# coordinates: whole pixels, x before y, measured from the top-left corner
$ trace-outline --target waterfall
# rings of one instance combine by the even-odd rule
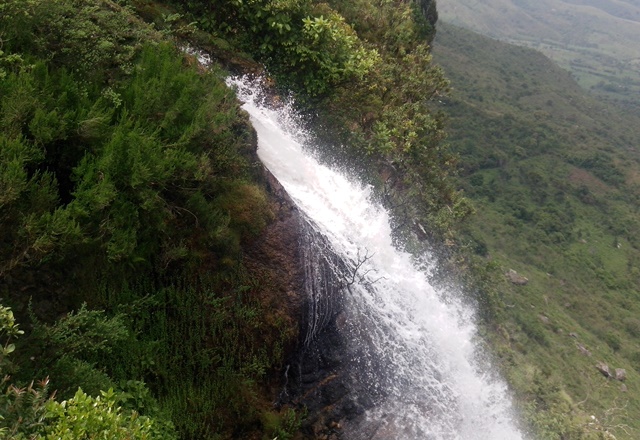
[[[307,269],[307,294],[312,297],[304,343],[308,344],[316,337],[330,315],[332,297],[339,297],[343,311],[339,326],[345,341],[343,362],[354,385],[350,392],[362,394],[353,398],[368,402],[361,415],[343,427],[343,439],[412,440],[516,440],[524,438],[515,425],[507,387],[478,353],[472,310],[431,286],[425,268],[428,264],[395,247],[392,238],[392,228],[388,212],[372,200],[371,188],[318,163],[305,146],[306,138],[295,122],[295,117],[287,108],[275,110],[263,104],[259,87],[244,79],[229,79],[229,84],[235,87],[258,135],[258,154],[262,162],[279,181],[305,216],[305,220],[313,234],[307,241],[309,249],[304,257]],[[326,271],[333,271],[333,277],[324,276]]]

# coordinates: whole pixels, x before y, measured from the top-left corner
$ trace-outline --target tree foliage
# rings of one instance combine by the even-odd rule
[[[423,5],[428,11],[430,2],[424,2],[422,6],[410,1],[397,2],[385,1],[374,4],[367,1],[344,2],[337,0],[329,3],[350,22],[363,40],[375,47],[381,59],[360,82],[337,86],[333,94],[318,103],[322,125],[328,128],[323,134],[330,144],[351,146],[346,153],[358,167],[365,163],[370,175],[380,175],[384,180],[379,183],[390,207],[403,206],[401,217],[420,218],[434,233],[434,237],[444,233],[472,211],[466,201],[452,185],[449,177],[455,170],[457,159],[444,142],[445,135],[442,114],[434,110],[433,102],[447,95],[449,85],[441,69],[432,63],[429,43],[434,34],[435,16],[424,16]]]
[[[338,84],[362,78],[371,70],[378,60],[377,50],[367,47],[341,15],[327,5],[307,0],[243,0],[206,2],[198,0],[175,0],[194,16],[205,29],[226,36],[261,60],[273,74],[278,76],[283,86],[299,89],[313,96],[327,94]]]

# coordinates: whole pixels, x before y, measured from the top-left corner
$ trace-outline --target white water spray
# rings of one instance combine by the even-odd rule
[[[291,121],[291,115],[286,109],[277,111],[268,108],[259,101],[259,87],[245,80],[234,79],[228,82],[236,88],[258,134],[258,156],[280,182],[298,206],[327,239],[335,252],[351,265],[353,276],[346,283],[345,307],[349,309],[349,321],[345,328],[355,355],[351,357],[355,374],[362,371],[359,381],[370,381],[369,389],[379,391],[380,398],[366,414],[363,423],[376,427],[367,434],[366,439],[403,440],[518,440],[523,438],[514,423],[506,385],[492,374],[488,366],[475,361],[477,350],[473,341],[476,332],[469,309],[450,300],[445,301],[431,285],[412,257],[394,247],[389,215],[385,209],[372,202],[369,189],[320,164],[304,150],[302,134]],[[350,438],[361,438],[356,431]]]

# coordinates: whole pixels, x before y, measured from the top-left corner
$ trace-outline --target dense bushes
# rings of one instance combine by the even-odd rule
[[[0,4],[0,110],[0,295],[4,304],[11,304],[24,323],[27,335],[3,347],[15,353],[11,363],[2,363],[2,374],[12,374],[9,382],[3,383],[3,408],[15,415],[0,422],[13,436],[50,435],[59,438],[82,438],[82,432],[103,432],[109,438],[175,438],[172,418],[181,438],[225,438],[259,430],[279,413],[268,408],[260,383],[266,381],[266,372],[280,365],[285,346],[294,335],[290,321],[265,308],[264,280],[244,269],[241,247],[260,233],[271,217],[263,189],[254,182],[254,136],[233,95],[216,72],[200,69],[171,43],[164,42],[127,9],[107,0],[11,0]],[[284,421],[266,430],[285,432]]]
[[[131,20],[136,20],[113,1],[91,1],[85,0],[54,2],[47,0],[5,0],[0,7],[2,27],[3,50],[6,56],[18,57],[24,62],[28,61],[27,55],[49,60],[53,67],[66,67],[83,76],[96,82],[113,81],[130,71],[133,65],[133,61],[142,42],[152,37],[152,32],[143,26],[132,25]],[[20,61],[14,60],[9,67],[5,64],[4,68],[20,66]]]
[[[321,4],[308,0],[289,0],[219,1],[207,2],[199,0],[174,0],[195,18],[204,29],[222,35],[260,59],[273,74],[277,75],[284,87],[298,89],[312,96],[328,93],[336,85],[361,78],[369,72],[379,58],[375,49],[367,48],[344,18],[326,4]]]
[[[93,385],[92,378],[99,373],[95,364],[80,368],[72,361],[83,362],[80,358],[92,358],[110,351],[120,338],[127,335],[125,327],[117,318],[105,319],[101,312],[90,312],[83,308],[78,312],[52,328],[41,328],[31,333],[27,350],[42,368],[59,380],[54,392],[50,394],[51,384],[48,377],[38,382],[33,381],[22,387],[14,383],[9,383],[9,373],[15,373],[19,367],[29,367],[25,361],[14,363],[8,355],[24,358],[27,353],[24,349],[14,352],[16,338],[23,334],[16,323],[12,312],[8,307],[0,306],[0,343],[4,348],[0,364],[0,372],[4,377],[0,385],[0,433],[13,439],[42,439],[46,438],[69,439],[99,438],[156,439],[176,439],[172,424],[155,407],[139,402],[132,404],[127,402],[132,396],[122,391],[116,392],[110,387],[104,387],[108,391],[94,390],[97,397],[88,396],[78,385]],[[63,359],[69,361],[60,370],[50,364],[55,357],[60,364]],[[60,388],[60,384],[72,382],[73,389]],[[143,394],[147,392],[144,384],[140,382],[139,389]],[[58,397],[64,401],[53,400],[58,390]],[[148,395],[146,403],[155,401]]]
[[[100,90],[79,83],[65,70],[52,70],[40,61],[27,71],[8,75],[2,84],[4,95],[3,108],[4,182],[7,216],[3,222],[6,231],[12,231],[14,248],[4,247],[4,260],[15,266],[23,260],[40,261],[50,253],[65,246],[93,241],[102,248],[106,258],[113,261],[126,259],[140,261],[159,255],[166,260],[172,249],[179,245],[180,233],[172,234],[168,229],[183,221],[200,224],[186,206],[201,190],[209,201],[229,183],[221,176],[232,175],[241,179],[247,168],[246,161],[237,154],[243,139],[235,108],[225,103],[230,94],[211,75],[200,75],[194,70],[184,69],[174,49],[168,46],[146,47],[128,82]],[[209,246],[226,227],[225,212],[219,211],[217,225],[210,224]],[[217,109],[216,118],[208,119],[212,109]],[[32,97],[25,101],[23,95]]]

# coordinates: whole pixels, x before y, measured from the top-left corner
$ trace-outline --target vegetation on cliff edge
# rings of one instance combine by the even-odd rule
[[[142,22],[125,4],[95,0],[13,0],[0,3],[0,207],[0,294],[3,306],[11,305],[26,334],[10,335],[13,318],[2,321],[2,377],[1,421],[3,435],[13,438],[91,438],[99,432],[108,439],[127,435],[137,438],[241,438],[256,430],[272,437],[291,429],[280,423],[263,424],[262,419],[287,419],[271,407],[269,393],[264,391],[269,372],[282,362],[284,348],[296,334],[291,319],[273,309],[266,278],[245,268],[241,251],[271,219],[266,196],[257,178],[254,134],[218,70],[205,71],[156,30]],[[3,309],[6,318],[14,315]]]
[[[4,0],[0,5],[0,291],[2,306],[2,385],[0,433],[13,438],[89,438],[96,434],[116,439],[124,432],[136,438],[292,438],[301,417],[289,408],[274,409],[269,385],[297,331],[291,317],[275,309],[270,275],[246,268],[244,251],[272,219],[254,153],[256,139],[216,64],[208,71],[179,49],[172,35],[212,45],[221,53],[242,58],[241,64],[263,63],[281,87],[295,91],[303,107],[316,110],[326,144],[338,146],[329,154],[356,162],[389,195],[408,197],[402,204],[443,232],[470,210],[447,178],[456,162],[444,146],[441,117],[429,108],[429,102],[448,89],[440,69],[431,66],[429,46],[435,18],[433,2],[315,2],[307,0],[208,1],[176,1],[171,5],[141,0]]]

